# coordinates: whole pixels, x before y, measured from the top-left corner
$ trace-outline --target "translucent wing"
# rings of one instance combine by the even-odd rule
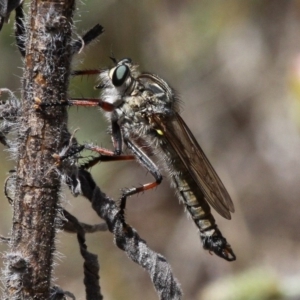
[[[205,200],[222,216],[227,219],[231,219],[231,215],[230,212],[234,212],[234,206],[230,197],[223,184],[196,140],[192,133],[178,113],[176,113],[172,121],[163,122],[158,115],[153,115],[153,120],[162,131],[169,145],[171,145],[180,158],[183,163],[189,171],[190,174],[197,184],[205,196]]]

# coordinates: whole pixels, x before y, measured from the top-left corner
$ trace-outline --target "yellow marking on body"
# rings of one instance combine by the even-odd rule
[[[160,135],[164,135],[163,131],[159,129],[156,129],[156,132]]]

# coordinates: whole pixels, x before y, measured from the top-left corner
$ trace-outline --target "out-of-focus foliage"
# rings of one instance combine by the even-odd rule
[[[270,272],[264,269],[259,269],[257,268],[255,269],[248,270],[242,274],[233,276],[228,276],[227,278],[218,280],[204,288],[203,292],[199,293],[201,294],[200,299],[221,300],[255,300],[268,299],[272,300],[281,299],[284,297],[280,284],[279,280],[274,276],[273,272]]]
[[[193,222],[187,219],[165,177],[163,184],[156,189],[128,200],[127,219],[152,248],[166,256],[182,286],[186,299],[225,299],[218,296],[224,285],[235,286],[226,299],[300,299],[299,292],[291,293],[293,285],[288,279],[292,277],[298,278],[300,271],[300,208],[300,158],[300,71],[300,1],[265,0],[257,1],[248,0],[206,1],[202,0],[130,1],[86,1],[78,5],[78,11],[74,25],[79,35],[97,23],[105,26],[105,32],[98,41],[75,57],[74,69],[85,69],[113,65],[109,58],[112,51],[117,58],[130,57],[144,70],[156,73],[169,82],[179,93],[183,102],[183,116],[228,189],[235,203],[236,211],[231,221],[226,221],[214,213],[220,228],[234,249],[238,261],[229,263],[202,250]],[[98,233],[88,237],[87,243],[92,251],[98,254],[101,267],[101,283],[106,299],[157,299],[156,295],[146,274],[113,245],[112,236],[108,233]],[[81,259],[78,252],[75,236],[62,233],[56,246],[60,253],[56,270],[57,284],[73,292],[80,299],[84,299]],[[140,166],[133,163],[104,163],[94,167],[93,172],[100,187],[108,194],[117,198],[120,188],[147,182],[153,179]],[[0,38],[0,86],[19,92],[22,62],[15,46],[10,24],[3,27]],[[111,149],[111,143],[106,131],[106,123],[101,113],[95,109],[71,108],[70,113],[70,128],[81,128],[76,135],[82,141],[92,141]],[[84,199],[74,199],[68,194],[61,199],[68,209],[82,221],[96,223],[98,219]],[[91,77],[71,79],[70,96],[96,97],[98,93],[92,89],[97,81]],[[11,211],[5,199],[0,196],[0,232],[5,235],[10,230]],[[2,172],[0,182],[4,182],[5,174],[12,166],[5,151],[1,160]],[[210,286],[209,298],[200,294]],[[237,298],[243,288],[248,297]],[[271,286],[271,294],[264,293]],[[230,276],[230,281],[219,281]]]

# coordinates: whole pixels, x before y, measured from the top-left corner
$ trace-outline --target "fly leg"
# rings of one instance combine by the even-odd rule
[[[122,142],[123,138],[122,137],[122,133],[119,125],[117,121],[112,121],[112,138],[114,150],[114,154],[117,155],[121,155],[122,151]]]
[[[40,99],[39,98],[35,98],[35,109],[40,109],[45,107],[64,106],[73,106],[94,107],[99,107],[106,111],[110,112],[114,110],[115,108],[113,104],[104,101],[100,99],[92,98],[87,99],[79,98],[72,98],[65,101],[58,101],[47,103],[42,103]]]
[[[35,98],[35,109],[39,109],[47,107],[62,106],[72,106],[95,107],[99,107],[105,111],[112,112],[115,108],[113,104],[106,102],[101,99],[95,98],[73,98],[65,100],[60,100],[54,101],[47,103],[42,103],[39,98]],[[72,47],[73,52],[80,51],[81,50],[77,48],[83,47],[84,45],[89,43],[95,38],[103,32],[103,28],[101,25],[97,24],[82,37],[81,40],[75,41]],[[71,74],[73,76],[82,76],[97,75],[101,73],[101,70],[97,69],[93,69],[89,70],[80,70],[72,71]],[[95,87],[100,90],[103,86],[99,85]]]
[[[93,158],[89,161],[84,164],[81,165],[80,168],[85,170],[90,168],[97,164],[99,162],[103,162],[120,161],[135,160],[135,156],[133,155],[117,155],[116,156],[115,151],[111,151],[101,147],[85,145],[84,148],[91,151],[95,152],[99,154],[99,156]]]
[[[42,103],[40,99],[35,98],[35,108],[38,109],[47,107],[62,106],[72,106],[95,107],[99,107],[108,112],[112,112],[115,108],[113,104],[106,102],[101,99],[95,98],[73,98],[65,100],[59,100],[47,103]],[[72,49],[79,47],[80,43],[89,43],[91,40],[90,34],[92,37],[94,33],[100,35],[103,31],[103,27],[98,24],[93,28],[89,31],[82,37],[82,41],[76,41],[73,46]],[[101,73],[101,70],[97,69],[93,69],[89,70],[80,70],[72,71],[71,74],[73,76],[82,76],[97,75]],[[96,88],[102,88],[99,84]]]
[[[122,151],[122,134],[120,128],[120,127],[116,121],[112,121],[112,139],[114,148],[114,152],[101,147],[95,146],[91,146],[87,145],[86,144],[85,149],[95,152],[96,152],[100,155],[99,156],[94,158],[83,165],[82,164],[80,168],[87,169],[93,166],[99,162],[116,161],[134,160],[136,156],[130,155],[121,155]]]
[[[91,159],[87,162],[83,164],[80,165],[80,169],[82,169],[86,170],[93,167],[94,166],[98,163],[101,162],[121,161],[134,160],[135,160],[135,157],[132,155],[128,155],[112,156],[104,155],[100,155]]]
[[[162,182],[162,176],[158,168],[154,162],[138,147],[133,143],[127,139],[124,139],[124,142],[127,146],[133,153],[136,158],[152,175],[155,179],[155,181],[150,183],[145,184],[139,187],[134,187],[123,192],[121,199],[120,207],[121,211],[124,211],[126,204],[127,197],[144,191],[149,190],[156,187],[157,186]]]

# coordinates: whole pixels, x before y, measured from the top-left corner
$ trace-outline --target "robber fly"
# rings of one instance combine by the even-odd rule
[[[160,158],[164,168],[170,176],[173,186],[176,190],[178,198],[183,202],[199,230],[204,249],[214,253],[228,261],[234,261],[236,257],[229,244],[223,236],[217,226],[214,218],[211,213],[210,205],[222,216],[227,219],[231,218],[231,212],[235,212],[230,196],[190,130],[179,114],[179,99],[173,89],[161,78],[151,73],[140,73],[137,66],[132,63],[131,59],[126,58],[119,61],[114,60],[115,66],[110,69],[98,70],[101,82],[97,87],[102,90],[101,100],[87,101],[74,100],[69,104],[99,106],[106,112],[107,119],[111,122],[111,131],[114,149],[111,155],[119,160],[122,156],[123,143],[130,149],[134,156],[154,177],[155,181],[136,188],[132,188],[124,192],[121,202],[121,209],[125,209],[126,197],[155,187],[161,183],[162,177],[159,167],[151,160],[150,152]],[[90,149],[106,154],[95,148]],[[130,159],[130,156],[124,156],[124,159]]]

